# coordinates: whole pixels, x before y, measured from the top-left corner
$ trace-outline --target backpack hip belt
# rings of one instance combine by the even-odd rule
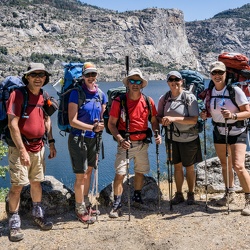
[[[233,126],[237,126],[235,127],[240,128],[246,127],[246,125],[245,120],[241,121],[238,121],[234,123],[226,124],[231,127]],[[225,123],[215,122],[212,120],[212,125],[215,126],[221,127],[225,127]]]

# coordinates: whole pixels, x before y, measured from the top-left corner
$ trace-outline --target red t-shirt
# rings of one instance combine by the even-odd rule
[[[129,99],[128,94],[127,92],[126,97],[126,104],[128,108],[129,118],[129,132],[144,131],[146,131],[148,127],[148,116],[150,112],[147,106],[147,104],[142,94],[138,100],[133,100]],[[118,96],[112,103],[111,109],[110,112],[110,116],[117,118],[120,116],[118,126],[118,130],[126,130],[125,110],[120,112],[120,99]],[[144,133],[142,134],[132,134],[130,135],[130,139],[131,141],[142,140],[146,138],[146,134]],[[152,116],[156,116],[157,114],[156,108],[153,100],[150,96],[149,98],[152,109]]]
[[[28,103],[27,107],[25,111],[29,117],[27,118],[22,118],[23,95],[21,91],[17,89],[11,93],[10,97],[7,103],[7,114],[9,114],[20,117],[19,123],[19,127],[21,134],[25,136],[28,139],[28,143],[24,143],[25,147],[27,151],[36,152],[40,151],[44,144],[42,138],[45,133],[45,128],[44,119],[45,119],[43,110],[40,108],[43,106],[44,102],[43,94],[41,93],[37,96],[33,94],[26,88],[28,92]],[[39,139],[34,141],[29,141],[33,139]]]

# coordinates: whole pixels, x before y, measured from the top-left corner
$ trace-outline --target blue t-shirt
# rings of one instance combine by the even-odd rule
[[[83,104],[78,110],[78,116],[77,118],[78,120],[88,124],[94,124],[94,120],[98,119],[99,120],[101,119],[100,115],[101,115],[102,108],[101,106],[107,102],[107,99],[104,93],[99,89],[96,93],[87,93],[85,92],[86,97],[86,101]],[[78,91],[76,90],[72,90],[70,94],[69,101],[69,103],[72,102],[78,105]],[[82,132],[83,131],[75,128],[72,128],[71,134],[75,135],[80,136]],[[85,131],[85,137],[91,138],[95,138],[95,133],[91,131]],[[99,92],[101,92],[103,97],[99,97]]]

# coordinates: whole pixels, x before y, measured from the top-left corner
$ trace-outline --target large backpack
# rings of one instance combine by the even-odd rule
[[[180,73],[181,74],[183,79],[184,79],[184,85],[185,89],[196,96],[198,104],[198,107],[200,111],[204,109],[204,104],[201,98],[199,98],[199,94],[205,89],[205,79],[203,75],[196,71],[192,70],[181,70]],[[203,131],[204,122],[199,115],[197,123],[195,127],[198,131],[199,133]],[[186,101],[187,99],[186,97],[184,102],[186,106],[187,105]]]
[[[121,109],[122,111],[123,107],[126,112],[126,117],[128,117],[126,103],[126,87],[124,86],[119,86],[121,87],[112,88],[107,91],[108,99],[108,101],[106,105],[106,108],[103,115],[105,129],[108,134],[112,134],[111,133],[108,127],[109,114],[112,104],[112,103],[119,95],[120,99],[120,112],[119,116],[120,118],[121,113]],[[150,103],[149,97],[142,93],[143,96],[149,110],[149,115],[148,119],[149,121],[151,120],[152,112],[152,107]],[[116,125],[118,127],[119,118]],[[128,121],[129,120],[126,120],[126,124]]]
[[[23,100],[24,100],[22,105],[21,114],[22,118],[29,118],[26,113],[26,109],[28,105],[28,99],[29,101],[28,93],[25,86],[26,85],[22,82],[21,78],[14,76],[8,76],[1,82],[0,87],[0,131],[1,139],[5,140],[6,141],[8,145],[14,146],[14,144],[11,138],[10,133],[8,127],[8,120],[6,107],[6,103],[9,98],[10,95],[15,89],[19,89],[23,95]],[[58,108],[58,106],[57,102],[54,98],[49,96],[47,92],[42,89],[41,90],[43,94],[44,102],[44,106],[40,108],[46,113],[44,114],[51,116]]]
[[[242,54],[233,52],[223,52],[225,53],[221,53],[218,57],[218,60],[224,63],[226,67],[227,75],[227,80],[228,84],[233,84],[238,86],[242,88],[243,92],[245,93],[247,97],[250,97],[250,86],[249,88],[250,80],[249,82],[250,76],[250,71],[249,58],[246,56]]]
[[[86,99],[86,96],[82,88],[82,78],[81,80],[83,63],[72,63],[64,64],[64,76],[62,80],[58,80],[61,85],[61,91],[57,91],[57,93],[59,97],[59,105],[57,121],[58,127],[60,130],[60,134],[63,135],[62,132],[68,133],[71,131],[71,127],[69,123],[68,114],[68,105],[70,94],[72,90],[77,90],[78,92],[78,107],[80,108],[83,104],[84,103],[91,101],[93,101],[91,100]],[[99,100],[93,99],[94,101],[98,101],[102,102],[102,92],[99,88],[98,90]]]

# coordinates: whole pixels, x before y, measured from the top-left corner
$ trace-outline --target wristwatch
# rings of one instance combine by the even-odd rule
[[[55,143],[55,139],[51,139],[49,140],[48,141],[49,145],[51,143]]]

